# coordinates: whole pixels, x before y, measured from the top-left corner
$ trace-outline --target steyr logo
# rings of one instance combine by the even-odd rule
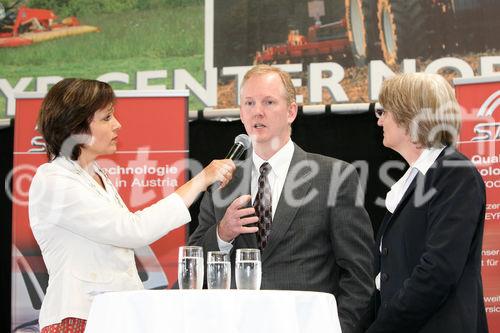
[[[487,122],[477,124],[474,128],[474,133],[477,135],[471,141],[481,141],[500,140],[500,122]],[[500,90],[497,90],[486,99],[483,103],[479,109],[477,113],[477,117],[492,117],[492,116],[496,109],[500,107]]]
[[[500,106],[500,90],[498,90],[495,92],[486,99],[479,109],[477,115],[479,117],[485,117],[491,116],[496,109]]]

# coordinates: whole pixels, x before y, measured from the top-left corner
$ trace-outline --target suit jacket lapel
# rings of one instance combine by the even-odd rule
[[[296,164],[307,159],[307,153],[295,144],[294,152],[279,201],[274,216],[271,228],[270,238],[266,247],[262,252],[262,261],[265,261],[271,254],[282,240],[285,234],[293,221],[295,216],[301,205],[290,205],[288,201],[285,199],[286,191],[290,191],[290,188],[294,188],[293,194],[294,198],[301,200],[305,197],[307,192],[311,185],[312,179],[309,179],[300,185],[296,187],[293,186],[298,182],[300,183],[300,179],[305,177],[310,173],[310,169],[306,167],[301,167],[298,173],[294,172],[290,173]]]
[[[380,243],[382,236],[384,233],[387,227],[389,222],[392,217],[392,214],[388,211],[386,209],[386,212],[378,230],[376,238],[376,242],[377,248]]]
[[[403,197],[397,206],[393,214],[387,218],[384,219],[377,234],[378,241],[380,241],[381,236],[383,235],[392,221],[406,204],[410,198],[413,194],[417,186],[423,186],[425,178],[432,170],[440,165],[442,160],[448,156],[456,151],[450,147],[446,147],[439,155],[436,159],[431,167],[425,176],[419,171],[417,175],[413,180]],[[391,213],[387,212],[386,217]]]
[[[376,237],[380,240],[381,235],[383,235],[394,219],[407,203],[413,195],[416,188],[417,184],[422,182],[424,175],[419,171],[412,181],[407,190],[398,204],[393,214],[387,217],[389,218],[384,218],[382,225],[380,226],[379,237]],[[387,212],[386,215],[391,213]]]

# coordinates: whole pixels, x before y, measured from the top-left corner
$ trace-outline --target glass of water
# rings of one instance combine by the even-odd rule
[[[231,265],[229,255],[228,253],[217,251],[212,251],[207,253],[207,281],[208,289],[230,289],[231,279]]]
[[[203,286],[204,274],[203,248],[199,246],[179,246],[178,267],[178,277],[179,289],[202,289]]]
[[[238,289],[245,289],[258,290],[260,289],[262,272],[261,269],[261,255],[259,249],[237,249],[236,254],[235,266],[236,284]]]

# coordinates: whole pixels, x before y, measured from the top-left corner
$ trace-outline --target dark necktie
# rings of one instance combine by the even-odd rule
[[[272,218],[272,200],[270,183],[267,176],[271,170],[271,165],[265,161],[260,168],[260,175],[258,181],[258,189],[254,203],[254,207],[256,212],[257,217],[259,217],[257,239],[259,248],[262,250],[266,247],[271,228]]]

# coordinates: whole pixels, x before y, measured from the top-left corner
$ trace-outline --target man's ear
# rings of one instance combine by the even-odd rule
[[[297,115],[298,110],[298,106],[296,102],[294,101],[293,103],[292,101],[288,107],[288,123],[291,124],[295,119]]]

